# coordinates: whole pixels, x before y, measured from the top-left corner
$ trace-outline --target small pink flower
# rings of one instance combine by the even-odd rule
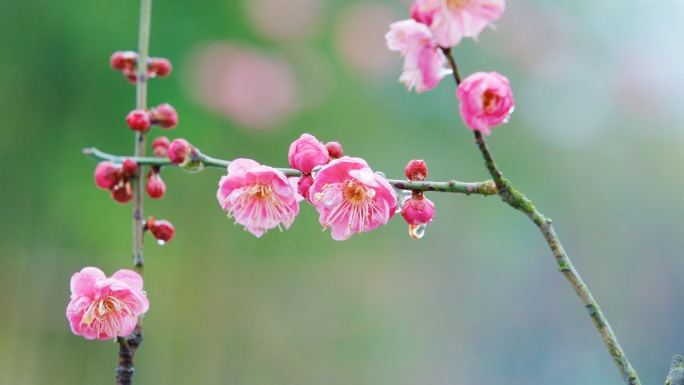
[[[473,130],[479,131],[487,135],[491,134],[490,128],[502,123],[507,122],[510,115],[514,109],[514,101],[509,82],[507,78],[495,72],[483,73],[485,72],[478,72],[469,76],[462,81],[458,87],[456,95],[461,101],[460,108],[461,116],[468,127]]]
[[[329,159],[329,155],[328,150],[324,144],[317,140],[314,136],[304,133],[289,146],[288,157],[290,166],[304,173],[309,174],[314,167],[328,163]]]
[[[109,279],[100,269],[93,267],[87,267],[71,276],[71,300],[67,307],[66,315],[74,334],[81,335],[87,339],[114,339],[120,336],[126,336],[132,333],[137,323],[137,318],[149,310],[149,302],[142,290],[143,286],[142,277],[136,272],[129,270],[119,270]]]
[[[336,240],[345,240],[355,233],[368,231],[385,224],[395,213],[397,206],[397,199],[396,194],[385,178],[373,173],[365,161],[359,158],[342,157],[329,163],[316,174],[314,182],[308,194],[320,215],[319,221],[323,226],[332,228],[332,238]]]
[[[445,69],[445,58],[437,46],[430,29],[424,24],[419,23],[411,19],[391,23],[389,32],[385,35],[388,48],[393,51],[399,51],[404,58],[403,72],[399,79],[409,90],[413,88],[419,93],[429,90],[435,87],[444,76],[448,73]]]
[[[434,203],[422,195],[415,195],[406,200],[402,206],[401,214],[405,221],[410,225],[420,225],[430,223],[434,218],[435,210]]]
[[[500,17],[505,10],[505,0],[416,0],[411,7],[411,18],[430,27],[439,46],[449,48],[458,45],[464,37],[477,37],[486,26]]]
[[[270,229],[283,226],[289,228],[299,211],[298,199],[299,195],[286,176],[281,172],[271,167],[260,165],[251,159],[235,159],[228,167],[228,174],[221,178],[217,195],[218,202],[224,210],[248,231],[258,237]]]

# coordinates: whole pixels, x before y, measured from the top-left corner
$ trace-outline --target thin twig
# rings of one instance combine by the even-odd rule
[[[138,53],[136,80],[136,109],[144,111],[147,107],[147,60],[149,56],[149,40],[151,20],[151,10],[152,0],[141,0],[140,11]],[[143,193],[144,169],[143,165],[139,165],[138,170],[133,182],[133,245],[132,256],[134,268],[139,274],[143,275],[144,266],[143,247],[144,234],[143,219]],[[133,334],[124,340],[120,338],[119,361],[116,374],[117,385],[130,385],[134,374],[134,356],[143,339],[142,332],[142,316],[140,316]],[[136,132],[134,151],[135,157],[144,157],[146,148],[146,132]]]
[[[558,267],[580,298],[587,311],[616,364],[625,383],[629,385],[641,385],[638,377],[622,349],[608,321],[572,263],[555,232],[551,220],[538,211],[529,199],[513,188],[512,184],[504,178],[503,174],[497,166],[485,139],[479,131],[474,131],[475,141],[484,159],[484,164],[496,185],[497,191],[502,200],[512,207],[524,213],[539,228],[557,261]],[[443,49],[453,70],[454,77],[458,86],[460,80],[455,61],[449,49]]]
[[[388,183],[397,189],[401,190],[435,192],[444,192],[480,195],[497,195],[498,193],[494,181],[488,180],[480,182],[460,182],[453,180],[444,182],[426,181],[412,181],[392,179],[387,179]],[[160,167],[172,167],[177,165],[171,163],[168,158],[144,157],[130,157],[111,155],[103,152],[95,148],[87,148],[82,151],[85,155],[96,160],[109,161],[116,163],[121,163],[128,158],[140,165],[148,165]],[[199,157],[205,168],[215,168],[225,170],[230,161],[215,158],[200,154]],[[289,168],[275,168],[289,177],[297,177],[301,176],[301,172],[297,170]]]

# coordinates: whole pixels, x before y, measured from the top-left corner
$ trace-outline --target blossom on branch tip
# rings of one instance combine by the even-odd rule
[[[332,238],[336,240],[345,240],[355,233],[368,231],[385,224],[394,214],[398,205],[396,193],[386,179],[376,174],[370,169],[365,161],[359,158],[342,157],[321,168],[314,178],[314,182],[309,191],[309,196],[320,215],[319,222],[326,228],[331,227]]]
[[[329,159],[329,153],[326,146],[312,135],[304,133],[289,146],[288,157],[290,166],[306,174],[310,174],[314,167],[328,163]]]
[[[435,40],[429,28],[424,24],[419,23],[412,19],[395,22],[390,25],[390,31],[385,35],[388,48],[393,51],[399,51],[404,58],[403,71],[399,79],[410,90],[415,87],[416,92],[420,93],[434,88],[449,71],[445,67],[446,60],[443,54],[438,48]]]
[[[236,223],[245,226],[245,230],[260,238],[267,230],[275,228],[281,229],[290,227],[299,211],[298,194],[286,176],[281,172],[271,167],[261,165],[252,160],[239,158],[231,162],[228,167],[228,174],[221,178],[217,195],[218,202],[222,209],[228,212],[228,217],[234,219]]]
[[[149,302],[143,290],[143,278],[137,273],[130,270],[119,270],[108,279],[100,269],[93,267],[86,267],[72,276],[70,285],[71,289],[71,299],[67,307],[66,315],[74,334],[81,335],[89,340],[98,339],[104,340],[127,336],[132,333],[137,323],[137,318],[149,310]]]
[[[515,106],[509,81],[506,77],[495,72],[477,72],[464,79],[457,88],[456,95],[460,102],[460,113],[465,123],[470,129],[482,132],[487,135],[491,134],[490,128],[502,123],[507,122]]]
[[[411,7],[411,17],[418,22],[427,25],[431,30],[439,47],[448,48],[458,45],[464,37],[477,37],[486,26],[500,17],[505,9],[505,0],[416,0]]]

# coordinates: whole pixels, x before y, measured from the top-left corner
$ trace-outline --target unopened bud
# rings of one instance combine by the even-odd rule
[[[401,214],[405,221],[410,225],[418,225],[430,223],[434,218],[435,210],[434,203],[422,195],[414,195],[405,201],[401,210]]]
[[[314,182],[314,178],[309,174],[305,174],[300,177],[300,178],[297,184],[297,186],[299,194],[310,202],[312,202],[312,201],[309,197],[309,191]]]
[[[161,136],[154,139],[152,143],[152,147],[153,151],[155,157],[166,158],[168,154],[168,149],[170,145],[170,142],[168,138],[164,136]]]
[[[168,129],[172,128],[176,126],[178,122],[178,115],[175,109],[169,104],[165,103],[158,106],[150,110],[150,117],[151,123],[159,125],[162,129]]]
[[[122,181],[117,184],[113,186],[110,190],[112,198],[116,201],[123,204],[128,203],[133,197],[132,187],[130,181]]]
[[[144,131],[150,128],[151,123],[150,116],[149,112],[142,110],[132,110],[126,118],[126,122],[131,129],[135,131]]]
[[[343,155],[343,151],[342,147],[339,142],[333,141],[326,143],[326,147],[328,151],[330,159],[338,159],[342,157]]]
[[[102,189],[110,189],[120,181],[121,177],[121,167],[114,164],[114,163],[107,161],[103,161],[98,164],[95,170],[95,181],[97,186]]]
[[[191,152],[192,147],[187,140],[180,138],[173,140],[170,144],[168,150],[168,157],[171,163],[180,165],[186,163]]]
[[[127,158],[123,163],[122,166],[122,174],[126,177],[132,177],[136,175],[138,168],[138,166],[136,162],[132,160]]]
[[[172,224],[165,220],[157,220],[153,217],[149,217],[146,222],[146,227],[150,232],[157,240],[165,243],[169,241],[173,238],[175,234],[175,230]]]
[[[152,58],[148,67],[150,73],[150,77],[158,76],[163,77],[169,75],[172,70],[172,66],[170,61],[164,58]]]
[[[159,173],[153,170],[148,175],[147,179],[146,190],[149,196],[154,199],[159,199],[163,197],[165,193],[166,188],[165,184],[161,178]]]
[[[405,169],[405,174],[407,178],[411,181],[421,181],[427,178],[428,172],[426,163],[422,160],[411,160],[407,165]]]

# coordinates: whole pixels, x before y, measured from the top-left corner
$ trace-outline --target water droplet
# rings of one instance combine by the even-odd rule
[[[422,224],[418,225],[409,225],[409,235],[415,239],[419,239],[422,238],[425,234],[426,224]]]
[[[386,179],[386,175],[381,171],[376,171],[375,174],[381,177]]]
[[[163,240],[159,239],[160,240],[157,240],[158,245],[162,246],[166,244],[167,243]]]
[[[412,194],[412,192],[408,190],[399,190],[395,189],[397,192],[398,197],[397,202],[398,200],[398,205],[395,213],[397,214],[401,212],[403,206],[406,201],[406,200],[410,198]]]
[[[320,166],[316,166],[312,169],[311,174],[311,175],[314,179],[318,173],[322,168],[322,165],[318,165]]]

